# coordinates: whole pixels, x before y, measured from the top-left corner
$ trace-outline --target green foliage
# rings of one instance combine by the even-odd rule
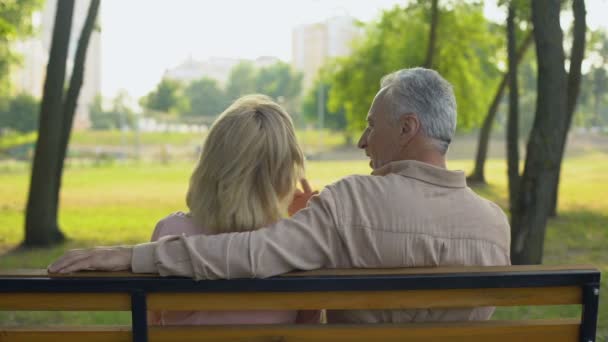
[[[295,97],[299,94],[301,89],[302,75],[294,70],[286,63],[280,62],[258,69],[250,62],[242,62],[232,69],[227,83],[226,90],[227,97],[232,101],[244,95],[255,93],[259,93],[267,95],[275,99],[291,99]]]
[[[112,101],[112,105],[110,109],[106,110],[103,105],[103,98],[100,96],[96,96],[93,102],[90,106],[90,112],[91,128],[95,130],[110,130],[126,128],[134,129],[135,127],[137,118],[133,110],[128,106],[126,93],[119,93]]]
[[[184,96],[184,87],[180,82],[164,77],[154,90],[142,98],[140,102],[141,106],[149,110],[166,113],[182,113],[187,112],[188,108],[187,100]]]
[[[317,127],[318,129],[325,128],[336,131],[344,131],[347,127],[345,112],[343,108],[342,109],[331,111],[328,105],[328,100],[331,87],[331,83],[321,80],[317,80],[309,90],[302,101],[302,114],[306,122],[318,126],[319,122],[318,114],[320,97],[320,89],[322,89],[322,97],[324,112],[324,116],[323,127]]]
[[[574,125],[581,127],[608,126],[608,113],[606,109],[608,105],[608,33],[604,30],[589,31],[588,38],[588,43],[586,46],[586,53],[587,59],[590,63],[590,68],[587,73],[582,76],[581,87],[574,119]]]
[[[329,103],[330,110],[338,110],[344,107],[349,130],[355,132],[362,130],[365,124],[364,118],[376,92],[379,88],[379,81],[382,76],[399,69],[420,66],[424,63],[429,28],[428,7],[414,2],[406,7],[397,6],[383,13],[380,19],[367,25],[363,38],[355,43],[353,54],[349,57],[337,59],[335,71],[330,80],[332,85]],[[498,53],[504,46],[504,35],[494,28],[483,16],[483,8],[480,3],[453,2],[449,8],[440,8],[435,64],[435,69],[453,84],[458,104],[458,128],[463,131],[478,126],[481,122],[491,100],[499,78],[498,62],[503,61],[504,53]]]
[[[29,35],[33,32],[32,21],[32,13],[41,7],[42,0],[0,0],[0,97],[10,95],[10,80],[9,75],[11,67],[20,61],[19,57],[11,48],[11,43],[18,39]]]
[[[37,132],[32,132],[25,134],[14,132],[5,132],[0,137],[0,151],[3,151],[18,147],[25,145],[32,145],[36,142],[37,136]]]
[[[203,78],[194,81],[186,87],[185,94],[189,103],[189,110],[187,115],[194,116],[200,116],[215,117],[225,110],[229,103],[226,95],[220,87],[217,81],[212,79],[203,77]]]
[[[8,100],[8,103],[0,108],[0,128],[7,128],[24,133],[36,131],[38,126],[39,105],[39,101],[30,95],[28,94],[20,94]]]
[[[498,0],[496,5],[503,7],[506,14],[509,5],[513,5],[516,12],[516,16],[515,20],[518,25],[530,27],[531,25],[531,8],[529,0]],[[566,1],[563,1],[564,4]]]
[[[232,68],[226,87],[226,95],[229,101],[233,101],[242,96],[248,94],[256,93],[256,76],[257,72],[254,66],[251,62],[242,62]]]
[[[236,99],[246,94],[259,93],[267,95],[288,108],[294,102],[301,90],[302,74],[295,72],[287,63],[279,62],[257,70],[251,62],[242,62],[232,69],[225,89],[222,89],[216,80],[207,77],[203,77],[187,84],[183,84],[177,81],[165,78],[157,85],[156,89],[141,99],[140,104],[146,109],[152,112],[169,113],[175,113],[186,116],[190,119],[197,117],[213,118],[222,112]]]
[[[303,74],[296,72],[287,64],[283,62],[279,62],[260,69],[257,74],[255,83],[257,92],[267,95],[277,100],[283,99],[284,100],[292,99],[300,94]]]
[[[286,63],[280,62],[258,69],[250,62],[243,62],[232,68],[226,88],[226,96],[229,101],[233,101],[241,96],[254,93],[258,93],[270,96],[293,114],[296,110],[294,104],[301,91],[303,74],[296,72]]]

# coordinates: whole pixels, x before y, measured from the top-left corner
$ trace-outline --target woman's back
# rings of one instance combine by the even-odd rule
[[[163,311],[151,313],[151,324],[170,325],[207,325],[230,324],[280,324],[295,323],[297,314],[297,311],[178,311]],[[181,212],[177,212],[168,216],[157,223],[156,227],[152,236],[151,240],[155,241],[166,235],[183,235],[212,234],[203,227],[198,227],[193,221],[189,215]]]
[[[291,118],[279,105],[266,96],[258,95],[248,95],[237,100],[223,112],[213,124],[205,140],[199,160],[192,174],[186,200],[189,210],[189,214],[177,213],[169,216],[158,223],[152,238],[156,240],[165,235],[188,235],[251,231],[283,218],[288,214],[298,179],[303,175],[304,156],[297,142]],[[163,324],[198,325],[205,324],[252,324],[293,323],[296,318],[296,311],[276,311],[212,312],[199,311],[195,312],[161,312],[157,320],[153,316],[151,321]],[[314,319],[315,315],[306,315]]]

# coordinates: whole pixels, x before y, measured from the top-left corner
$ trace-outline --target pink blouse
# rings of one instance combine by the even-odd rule
[[[316,311],[302,311],[298,313],[297,311],[253,311],[171,311],[149,312],[149,323],[159,325],[210,325],[233,324],[287,324],[296,322],[301,323],[319,323],[320,312]],[[187,235],[185,236],[204,234],[208,233],[202,228],[198,226],[194,223],[189,215],[182,212],[178,212],[168,216],[157,223],[156,227],[152,235],[151,241],[156,241],[162,237],[168,235]]]

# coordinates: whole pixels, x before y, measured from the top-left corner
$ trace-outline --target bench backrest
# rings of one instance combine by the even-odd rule
[[[66,276],[49,276],[44,270],[24,270],[0,271],[0,310],[132,311],[132,327],[0,327],[0,342],[17,341],[160,341],[366,341],[374,340],[389,341],[525,341],[595,341],[598,310],[600,272],[591,266],[512,266],[508,267],[464,267],[357,270],[325,270],[295,273],[266,279],[239,279],[195,282],[191,279],[130,274],[125,272],[111,273],[82,272]],[[147,326],[146,310],[260,310],[456,308],[490,306],[519,306],[523,305],[582,305],[582,319],[523,320],[505,321],[359,325],[264,325],[167,327]]]

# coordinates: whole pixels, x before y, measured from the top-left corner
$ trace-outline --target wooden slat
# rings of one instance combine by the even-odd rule
[[[123,293],[0,293],[0,310],[25,310],[34,311],[36,310],[45,311],[130,311],[131,307],[130,295]]]
[[[153,310],[241,310],[245,308],[259,310],[327,309],[395,309],[418,308],[454,308],[488,306],[549,305],[559,305],[580,304],[582,300],[582,290],[577,287],[552,287],[548,288],[507,288],[485,289],[429,290],[395,291],[362,291],[279,293],[205,293],[194,295],[179,293],[149,293],[148,298],[148,309]]]
[[[516,265],[512,266],[475,266],[425,267],[401,268],[375,269],[324,269],[309,271],[292,272],[283,275],[289,277],[326,276],[355,276],[378,275],[412,275],[435,274],[462,273],[485,273],[508,272],[539,272],[562,271],[586,270],[599,272],[597,268],[591,265]]]
[[[170,327],[152,327],[149,331],[149,342],[180,341],[186,342],[191,341],[265,341],[299,342],[320,341],[415,341],[436,342],[450,341],[454,342],[487,341],[497,342],[534,341],[569,342],[579,341],[579,320],[536,320],[534,321],[499,321],[477,322],[438,323],[360,325],[297,325],[293,326],[275,325]],[[59,340],[63,342],[82,341],[92,342],[103,341],[130,341],[131,335],[126,327],[73,328],[63,327],[61,328],[38,328],[34,329],[16,328],[0,328],[0,342],[29,342]]]
[[[338,276],[367,275],[399,275],[461,273],[482,273],[505,272],[533,272],[556,271],[583,270],[598,271],[598,269],[591,265],[516,265],[514,266],[487,266],[481,267],[477,266],[457,267],[459,266],[449,267],[409,268],[367,269],[327,269],[311,271],[288,273],[282,276],[290,277],[313,276],[329,276],[334,275]],[[93,272],[89,271],[66,274],[50,274],[44,269],[15,269],[11,270],[0,270],[0,277],[105,277],[156,277],[159,275],[151,274],[139,274],[128,272]]]
[[[131,328],[128,326],[122,326],[76,327],[63,326],[61,327],[0,327],[0,342],[43,342],[50,341],[73,342],[132,342]]]
[[[286,293],[282,292],[258,293],[149,293],[147,299],[148,310],[284,310],[307,309],[395,309],[418,308],[452,308],[490,306],[545,305],[559,305],[580,304],[582,300],[582,290],[577,287],[551,287],[547,288],[515,288],[439,290],[383,291],[304,292]],[[34,310],[129,311],[131,306],[128,294],[66,293],[0,293],[0,310]]]

